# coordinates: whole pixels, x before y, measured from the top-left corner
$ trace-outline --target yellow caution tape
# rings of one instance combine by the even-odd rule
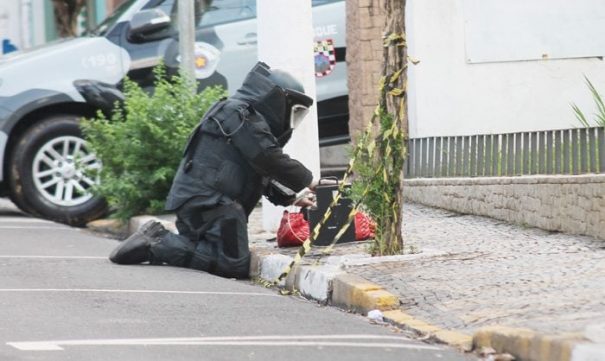
[[[267,282],[265,286],[269,287],[278,285],[287,278],[292,270],[310,250],[313,243],[317,238],[322,228],[332,214],[332,210],[338,203],[344,190],[347,179],[352,173],[355,162],[362,150],[362,142],[358,142],[347,168],[336,192],[327,210],[321,220],[314,228],[309,238],[305,240],[298,250],[292,261],[285,267],[280,275],[272,282]],[[370,189],[370,184],[364,190],[361,196],[352,208],[345,223],[335,236],[331,244],[326,247],[322,254],[329,254],[337,242],[348,229],[354,218],[358,208]],[[389,129],[383,132],[383,141],[387,142],[385,149],[385,156],[389,157],[392,151],[389,139],[398,137],[400,131],[397,122],[394,121]],[[405,34],[390,34],[385,40],[385,47],[394,44],[398,46],[405,45]],[[375,110],[373,115],[360,139],[366,139],[370,136],[375,119],[380,116],[382,111],[379,104]],[[376,171],[375,176],[382,176],[387,180],[388,174],[387,170],[382,164]],[[400,96],[405,92],[406,88],[405,83],[402,88],[391,89],[389,93],[394,96]],[[367,154],[371,157],[376,147],[376,143],[373,139],[366,147]],[[397,81],[406,66],[392,75],[389,80],[390,83]],[[380,78],[380,87],[381,91],[385,87],[386,77]],[[280,294],[292,294],[289,290],[280,290]],[[384,192],[385,198],[390,198],[386,192]],[[400,101],[403,106],[404,103],[403,96]],[[398,212],[394,209],[392,209],[395,215]],[[393,223],[392,227],[396,227]]]
[[[278,285],[287,278],[295,265],[299,263],[308,251],[310,250],[313,243],[317,238],[322,228],[332,214],[332,209],[338,204],[345,187],[346,181],[351,174],[356,160],[362,149],[360,142],[355,148],[354,153],[336,192],[328,208],[320,222],[315,226],[309,238],[303,242],[303,243],[299,248],[293,260],[284,268],[282,272],[272,283],[274,285]],[[376,117],[374,115],[365,130],[362,137],[367,137],[371,132],[373,123]]]

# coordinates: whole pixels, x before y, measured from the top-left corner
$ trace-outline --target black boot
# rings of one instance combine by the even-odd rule
[[[148,261],[150,260],[150,253],[149,249],[152,242],[158,242],[162,236],[168,232],[159,222],[153,221],[149,221],[142,226],[132,235],[124,241],[110,254],[109,258],[113,263],[122,264],[136,264]]]

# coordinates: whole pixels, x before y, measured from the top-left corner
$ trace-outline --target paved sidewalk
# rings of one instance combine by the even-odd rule
[[[400,298],[402,311],[443,328],[472,333],[482,326],[497,325],[528,328],[547,334],[582,332],[587,325],[605,323],[605,241],[514,226],[489,218],[458,214],[415,204],[407,204],[405,210],[405,235],[407,244],[415,246],[421,253],[413,257],[401,257],[385,262],[358,262],[345,266],[348,273],[355,274],[382,286]],[[254,212],[250,220],[250,237],[252,246],[263,253],[276,252],[275,243],[265,241],[275,235],[261,231],[259,212]],[[361,254],[367,245],[359,243],[337,247],[336,254]],[[290,256],[296,249],[279,250]],[[313,260],[313,254],[306,262]]]

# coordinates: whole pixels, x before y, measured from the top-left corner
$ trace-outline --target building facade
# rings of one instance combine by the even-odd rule
[[[58,38],[55,22],[52,0],[12,0],[10,1],[2,1],[0,4],[0,43],[2,47],[0,50],[0,54],[8,53],[20,49],[26,49],[35,46],[40,45]],[[93,7],[94,22],[99,23],[119,5],[125,0],[90,0],[86,3]],[[80,29],[82,32],[85,28],[83,19]],[[84,11],[82,17],[84,20]]]
[[[585,80],[589,79],[601,93],[605,92],[605,38],[599,35],[605,27],[605,7],[602,0],[430,0],[406,0],[406,31],[409,55],[421,63],[408,66],[409,144],[405,169],[407,178],[404,194],[407,200],[464,213],[483,215],[528,226],[605,238],[605,127],[592,119],[597,107]],[[351,117],[350,128],[352,135],[362,130],[370,119],[376,104],[382,57],[381,44],[383,17],[379,11],[382,0],[349,0],[347,52]],[[576,104],[595,123],[587,127],[577,119],[570,104]]]
[[[410,55],[421,62],[409,68],[409,126],[411,138],[435,136],[453,136],[561,129],[577,125],[569,103],[575,103],[583,109],[593,109],[592,98],[585,85],[584,74],[595,84],[605,84],[605,38],[598,36],[605,27],[605,7],[602,0],[534,0],[530,2],[521,0],[407,0],[406,15],[407,37]],[[351,132],[359,131],[369,119],[376,104],[382,57],[382,34],[384,23],[381,0],[348,0],[347,5],[347,61],[349,73]]]

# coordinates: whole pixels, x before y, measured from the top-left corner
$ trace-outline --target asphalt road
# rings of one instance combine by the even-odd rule
[[[364,318],[295,297],[278,296],[276,292],[246,282],[223,279],[198,271],[161,266],[118,266],[111,263],[105,258],[118,242],[93,235],[86,231],[24,216],[4,201],[0,202],[0,360],[197,360],[371,360],[470,360],[467,356],[443,347],[412,340],[388,326],[371,324]]]

